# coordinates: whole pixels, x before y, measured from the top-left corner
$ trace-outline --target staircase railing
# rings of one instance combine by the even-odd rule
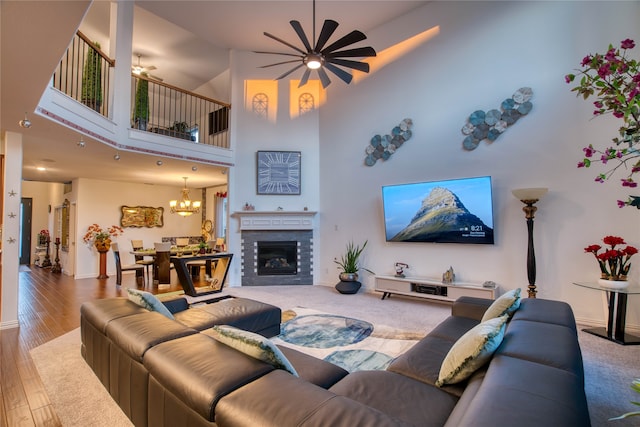
[[[228,133],[230,105],[171,85],[145,76],[132,73],[132,85],[131,126],[141,130],[194,142],[228,149],[230,146]],[[70,97],[88,106],[106,117],[110,117],[110,87],[112,69],[116,62],[100,50],[99,44],[92,42],[82,32],[78,31],[56,69],[53,76],[53,86]]]
[[[76,100],[86,105],[104,116],[109,117],[110,71],[115,65],[115,60],[110,59],[107,55],[100,50],[99,44],[91,41],[82,33],[78,31],[56,69],[53,76],[53,86],[57,89]]]
[[[132,74],[132,97],[134,101],[132,107],[132,127],[146,131],[222,148],[229,148],[229,135],[228,131],[230,104],[225,103],[193,93],[142,75]]]

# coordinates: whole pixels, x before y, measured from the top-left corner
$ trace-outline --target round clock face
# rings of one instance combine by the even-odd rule
[[[258,152],[257,177],[257,184],[258,194],[300,194],[300,152],[262,152]]]
[[[205,221],[202,228],[204,228],[202,229],[208,233],[211,232],[212,228],[212,221],[210,220],[205,220]]]

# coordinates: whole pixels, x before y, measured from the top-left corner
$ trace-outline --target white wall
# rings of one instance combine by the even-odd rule
[[[39,232],[44,229],[48,230],[52,236],[54,232],[53,215],[54,207],[62,204],[64,184],[58,183],[27,181],[22,181],[22,198],[32,198],[33,204],[32,209],[31,258],[32,263],[35,261],[34,254]],[[48,211],[51,206],[51,212]],[[56,246],[52,245],[52,249]]]
[[[97,223],[105,229],[112,225],[120,225],[121,206],[141,206],[164,207],[164,226],[151,228],[125,228],[125,232],[114,241],[119,243],[123,264],[134,263],[133,255],[129,254],[132,239],[143,239],[145,247],[153,247],[153,242],[160,242],[163,236],[200,236],[202,220],[200,213],[184,217],[169,212],[168,201],[180,197],[181,186],[171,187],[155,185],[127,183],[87,179],[82,178],[74,181],[74,195],[70,200],[77,203],[77,238],[76,247],[77,253],[76,278],[96,277],[99,271],[99,256],[95,248],[85,245],[82,238],[90,224]],[[109,275],[115,274],[115,266],[112,254],[110,251],[107,260],[107,271]],[[191,189],[191,199],[201,199],[201,190]]]
[[[316,282],[333,285],[337,280],[333,259],[341,254],[348,240],[369,241],[363,264],[379,274],[392,274],[394,261],[408,262],[410,275],[439,277],[451,264],[459,280],[480,282],[493,279],[505,290],[527,286],[526,265],[527,233],[522,204],[511,195],[512,188],[549,187],[549,192],[539,203],[534,225],[539,297],[569,301],[580,321],[602,322],[605,316],[601,293],[573,286],[572,281],[593,281],[600,275],[596,261],[582,249],[609,234],[623,236],[630,245],[640,246],[640,213],[634,208],[618,209],[615,200],[628,198],[617,178],[601,185],[592,181],[601,168],[576,169],[585,145],[607,146],[621,124],[619,120],[607,117],[591,120],[592,103],[576,98],[563,76],[575,69],[586,54],[600,52],[628,37],[640,42],[640,2],[432,2],[404,17],[369,33],[371,43],[397,42],[397,34],[412,35],[439,25],[439,34],[419,48],[358,83],[347,86],[337,81],[328,89],[328,102],[320,111],[320,259],[316,271]],[[449,244],[386,243],[383,232],[381,189],[383,185],[485,175],[493,176],[496,244],[492,246]],[[499,108],[500,103],[524,85],[533,88],[533,110],[491,144],[483,141],[475,151],[463,151],[461,128],[472,111]],[[388,160],[371,167],[364,166],[364,150],[373,134],[386,134],[406,116],[414,120],[414,136]],[[631,299],[628,323],[639,325],[640,306]],[[636,259],[630,273],[636,284],[640,275],[640,259]],[[367,288],[374,287],[373,277],[365,273],[363,281]]]

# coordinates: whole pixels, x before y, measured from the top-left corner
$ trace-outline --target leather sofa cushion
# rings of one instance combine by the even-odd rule
[[[405,427],[409,424],[353,400],[337,395],[281,370],[275,370],[222,398],[216,409],[216,425],[220,427],[253,427],[257,426],[266,427],[317,427],[390,426]]]
[[[509,325],[498,353],[504,355],[518,358],[554,367],[565,370],[581,377],[584,375],[582,357],[578,342],[576,333],[571,327],[554,324],[543,323],[525,320],[513,320]]]
[[[426,427],[443,425],[456,405],[458,398],[435,387],[414,380],[392,372],[384,371],[359,371],[350,374],[333,386],[330,391],[374,408],[382,412],[412,425]]]
[[[293,366],[301,378],[323,388],[327,389],[347,375],[348,371],[338,366],[331,363],[284,346],[277,346]]]
[[[152,312],[145,310],[142,313],[116,319],[109,323],[106,328],[106,336],[117,346],[134,360],[138,362],[142,362],[145,352],[152,347],[160,343],[184,336],[197,333],[195,329],[188,328],[168,318],[157,312]]]
[[[390,364],[387,370],[406,376],[430,385],[434,385],[438,379],[442,363],[453,345],[462,335],[480,323],[476,320],[463,317],[455,317],[451,316],[446,319],[424,338]],[[465,382],[444,386],[440,389],[459,397],[465,390]]]
[[[194,334],[162,343],[152,348],[144,355],[144,365],[155,380],[179,399],[209,421],[214,421],[216,406],[221,397],[252,382],[274,369],[272,366],[245,355],[227,346],[204,334]]]
[[[536,298],[535,301],[527,298],[521,300],[520,308],[514,314],[511,320],[525,320],[557,324],[567,326],[577,331],[574,315],[569,305],[560,301],[548,300]]]
[[[80,311],[81,317],[93,325],[100,332],[105,333],[106,327],[109,322],[118,318],[146,312],[147,310],[128,300],[128,298],[110,298],[88,301],[82,304]]]
[[[211,304],[207,304],[185,310],[174,314],[175,319],[179,322],[187,326],[201,331],[216,325],[228,325],[252,332],[260,333],[275,326],[279,334],[279,327],[281,320],[281,309],[275,306],[245,298],[227,298]],[[274,336],[273,332],[267,335],[261,334],[267,337]]]
[[[471,400],[464,401],[464,395],[460,403],[464,403],[466,407],[456,408],[456,417],[452,417],[444,426],[452,427],[536,426],[573,427],[575,426],[590,426],[589,413],[581,379],[565,370],[499,354],[495,354],[482,382]],[[530,408],[526,410],[518,410],[518,408]]]
[[[452,316],[461,317],[465,317],[479,321],[480,321],[488,307],[492,304],[493,300],[484,298],[462,296],[455,300],[452,306]]]

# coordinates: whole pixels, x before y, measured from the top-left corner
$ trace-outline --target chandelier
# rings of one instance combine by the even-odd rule
[[[184,187],[181,191],[181,196],[180,200],[172,200],[169,202],[170,208],[170,213],[176,213],[182,216],[189,216],[200,211],[201,201],[192,201],[189,197],[189,190],[186,183],[188,178],[183,176],[184,182]]]

